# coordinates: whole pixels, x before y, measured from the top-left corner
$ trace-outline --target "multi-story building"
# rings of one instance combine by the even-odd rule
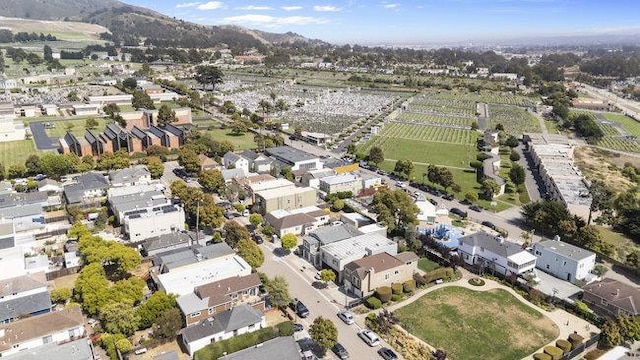
[[[63,191],[67,206],[71,205],[75,205],[83,207],[92,207],[100,203],[106,194],[106,190],[109,186],[109,182],[105,176],[101,174],[93,172],[89,172],[78,176],[75,183],[64,186]]]
[[[290,167],[293,171],[302,169],[307,170],[322,169],[323,165],[319,157],[298,149],[288,146],[281,146],[279,147],[269,148],[265,150],[265,153],[275,159],[274,165],[278,171],[285,167]]]
[[[125,186],[133,186],[137,185],[148,184],[152,181],[150,173],[148,169],[145,165],[134,165],[134,166],[127,168],[111,171],[109,174],[109,178],[112,186],[116,187]]]
[[[289,187],[285,188],[278,188],[261,191],[255,194],[255,203],[258,208],[258,212],[264,215],[265,214],[275,210],[289,210],[316,205],[317,201],[317,194],[316,190],[311,188]]]
[[[228,169],[241,169],[248,173],[249,171],[249,161],[240,155],[232,152],[226,152],[222,158],[223,162],[223,166]]]
[[[363,188],[362,179],[360,176],[352,173],[343,173],[337,175],[325,177],[321,178],[319,182],[319,188],[323,191],[328,194],[342,192],[350,192],[356,196]]]
[[[460,245],[458,249],[459,254],[467,264],[477,266],[483,269],[497,272],[506,276],[514,274],[517,275],[524,275],[529,272],[533,271],[536,265],[536,257],[524,249],[521,245],[506,241],[502,236],[495,236],[482,231],[471,234],[459,238]]]
[[[583,295],[582,300],[589,305],[592,310],[601,315],[612,317],[616,317],[620,315],[635,316],[640,315],[640,289],[635,287],[610,278],[606,278],[601,281],[589,284],[583,287]]]
[[[169,205],[163,205],[142,209],[125,212],[124,217],[123,228],[124,232],[133,243],[157,236],[185,230],[185,214],[183,208],[178,205],[171,204]]]
[[[417,265],[419,258],[414,252],[404,252],[394,256],[385,252],[374,255],[365,257],[348,263],[344,268],[344,284],[346,291],[360,297],[364,297],[370,295],[378,288],[382,286],[390,286],[393,284],[401,284],[408,280],[413,279],[414,272],[417,272]]]
[[[303,257],[317,268],[322,267],[322,262],[320,248],[329,244],[361,235],[364,234],[358,230],[354,226],[344,224],[342,225],[328,226],[320,228],[307,234],[302,240],[302,253]]]
[[[316,206],[307,207],[288,211],[286,210],[276,210],[269,213],[265,216],[265,221],[274,227],[275,233],[280,237],[288,233],[296,235],[305,234],[316,229],[320,226],[328,223],[330,218],[328,213]]]
[[[48,313],[51,309],[52,304],[50,298],[50,294],[47,288],[46,278],[43,272],[31,274],[0,280],[0,324],[12,322],[26,316],[33,316]]]
[[[546,240],[535,243],[530,251],[537,257],[536,263],[536,267],[554,276],[572,283],[579,281],[587,281],[591,278],[596,278],[591,272],[595,268],[596,255],[595,253],[561,241],[559,237],[554,240]]]

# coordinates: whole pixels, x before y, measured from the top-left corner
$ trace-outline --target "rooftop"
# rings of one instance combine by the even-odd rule
[[[42,311],[48,311],[52,306],[50,298],[50,293],[46,290],[32,294],[15,298],[14,299],[6,300],[0,302],[0,323]]]
[[[138,180],[143,177],[150,177],[150,173],[145,165],[136,165],[129,168],[121,169],[110,172],[109,177],[112,183],[121,183],[134,182]]]
[[[174,232],[165,234],[145,240],[142,246],[148,252],[183,244],[188,244],[192,239],[189,233],[185,232]]]
[[[298,149],[288,146],[282,146],[278,147],[268,148],[264,151],[269,155],[277,158],[282,161],[292,164],[303,161],[307,161],[311,160],[318,159],[318,157],[314,155]]]
[[[290,360],[301,360],[300,348],[292,336],[288,336],[286,337],[278,337],[255,346],[247,348],[225,356],[221,357],[220,360],[262,360],[267,359]]]
[[[541,247],[546,249],[556,254],[578,261],[591,257],[595,257],[595,253],[590,251],[561,241],[551,240],[545,240],[534,244],[534,248]]]
[[[210,245],[204,247],[188,248],[169,254],[160,254],[159,256],[162,266],[170,271],[173,269],[198,262],[204,260],[213,259],[230,255],[235,254],[235,251],[224,242]]]
[[[43,287],[46,288],[47,286],[45,274],[44,272],[35,273],[6,279],[0,280],[0,298],[11,295],[15,293],[19,293]]]
[[[364,279],[369,270],[373,269],[376,273],[385,271],[405,264],[406,261],[401,260],[398,258],[385,252],[384,252],[373,255],[364,257],[360,259],[351,262],[344,267],[356,273],[360,279]],[[418,258],[414,253],[410,253],[414,255],[410,258]]]
[[[329,226],[321,227],[305,236],[303,240],[311,244],[326,245],[335,242],[350,238],[363,234],[353,226],[346,224],[341,225]]]
[[[640,297],[640,289],[610,278],[606,278],[601,281],[589,284],[583,287],[583,291],[591,293],[605,300],[610,304],[629,312],[633,315],[639,315]]]
[[[377,233],[369,233],[331,243],[323,247],[324,252],[328,253],[335,258],[339,260],[358,255],[364,256],[368,254],[368,250],[395,245],[397,244],[392,240],[384,236]]]
[[[242,304],[208,319],[201,320],[198,324],[184,328],[181,332],[184,339],[188,343],[214,335],[223,332],[229,333],[244,327],[261,322],[265,314],[247,305]]]
[[[262,283],[257,273],[255,273],[245,276],[237,276],[213,282],[198,286],[194,289],[194,292],[180,297],[177,300],[179,306],[185,315],[205,309],[218,306],[233,301],[232,295],[242,291],[259,287]]]
[[[279,188],[264,190],[255,194],[266,200],[275,199],[285,196],[295,195],[313,192],[316,193],[316,190],[312,188],[300,187],[289,187],[285,188]]]
[[[44,358],[48,360],[94,360],[93,352],[88,340],[84,338],[81,339],[61,344],[55,343],[51,343],[35,348],[21,351],[15,354],[3,356],[3,360],[28,360]]]
[[[459,238],[460,244],[466,244],[475,247],[480,247],[505,258],[518,254],[522,252],[526,252],[519,244],[507,241],[501,237],[492,235],[483,231],[474,233]]]
[[[351,182],[360,181],[361,179],[358,175],[349,173],[345,173],[341,174],[335,175],[321,178],[320,181],[329,185],[335,185],[347,183]]]

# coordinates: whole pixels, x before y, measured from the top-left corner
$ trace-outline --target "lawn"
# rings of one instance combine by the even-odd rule
[[[621,124],[630,134],[640,137],[640,122],[637,121],[627,116],[621,114],[611,113],[604,113],[604,117],[608,120]]]
[[[212,135],[214,140],[220,141],[225,140],[229,141],[235,146],[236,150],[240,150],[253,149],[257,147],[254,141],[254,134],[249,132],[239,135],[232,134],[230,129],[213,129],[211,130],[207,130],[206,132]]]
[[[418,268],[423,271],[425,272],[429,272],[436,269],[440,267],[441,266],[437,263],[433,261],[426,258],[420,258],[418,262]]]
[[[396,160],[405,159],[409,159],[415,163],[432,164],[454,167],[469,168],[470,161],[475,160],[477,152],[474,146],[461,144],[430,142],[418,140],[384,137],[375,137],[362,148],[366,154],[372,146],[379,146],[383,151],[385,158],[392,159],[394,165]]]
[[[78,136],[83,136],[85,132],[86,119],[75,119],[71,120],[66,120],[54,122],[52,123],[56,126],[54,128],[45,130],[50,137],[63,137],[66,133],[69,126],[74,125],[71,129],[72,133]],[[99,133],[103,131],[107,123],[112,120],[105,118],[95,118],[99,125],[93,129]]]
[[[627,237],[623,234],[612,230],[606,227],[602,226],[596,226],[601,236],[603,241],[610,244],[614,246],[615,250],[613,257],[622,262],[625,262],[627,254],[631,253],[632,251],[636,251],[640,250],[640,246],[636,245],[631,239]]]
[[[7,169],[10,165],[17,164],[23,164],[29,155],[36,153],[33,141],[31,140],[18,140],[20,141],[4,142],[0,142],[0,164],[4,165]]]
[[[431,345],[446,350],[448,358],[465,360],[482,359],[507,360],[520,359],[532,353],[557,337],[559,331],[553,328],[553,322],[537,311],[522,303],[505,290],[494,290],[486,292],[479,292],[459,287],[446,287],[429,293],[412,303],[396,311],[395,314],[404,328],[414,335]]]

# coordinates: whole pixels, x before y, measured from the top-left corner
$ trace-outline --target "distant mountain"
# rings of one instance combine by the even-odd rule
[[[0,3],[0,15],[6,17],[11,17],[42,20],[61,20],[65,19],[77,20],[81,20],[89,14],[99,10],[110,9],[125,5],[121,2],[116,0],[2,0]]]
[[[317,44],[321,45],[327,43],[321,40],[308,38],[296,33],[291,32],[281,33],[276,33],[266,32],[258,30],[245,28],[240,26],[232,25],[221,25],[220,28],[238,31],[250,35],[266,44],[289,44],[297,42]]]

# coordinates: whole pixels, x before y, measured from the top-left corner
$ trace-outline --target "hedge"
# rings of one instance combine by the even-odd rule
[[[543,349],[545,353],[551,356],[551,360],[561,360],[564,353],[563,353],[562,349],[559,348],[554,346],[547,346]]]
[[[402,295],[397,294],[393,294],[391,298],[392,301],[396,302],[402,299]]]
[[[560,348],[565,353],[566,353],[570,352],[572,348],[572,344],[568,341],[566,340],[560,339],[556,341],[556,347]]]
[[[448,280],[454,277],[454,272],[452,268],[439,268],[429,272],[424,275],[424,279],[425,283],[430,283],[438,279]]]
[[[276,325],[276,326],[279,336],[290,336],[294,334],[293,323],[290,321],[286,321]]]
[[[268,327],[249,333],[239,335],[229,339],[215,342],[196,352],[194,358],[196,360],[218,359],[224,355],[224,353],[230,354],[249,347],[259,344],[277,337],[278,335],[277,330],[272,327]]]
[[[415,273],[413,276],[413,278],[417,285],[422,286],[426,285],[427,283],[422,275],[418,273]]]
[[[387,303],[391,300],[392,290],[390,287],[386,286],[382,286],[382,287],[377,288],[375,292],[376,297],[383,303]]]
[[[403,283],[403,291],[407,293],[411,293],[415,291],[416,287],[416,281],[412,279],[410,280],[408,280]]]
[[[402,284],[392,284],[391,288],[394,295],[401,295],[403,292],[403,288]]]
[[[373,296],[371,296],[365,300],[365,305],[371,309],[378,309],[382,307],[382,302],[377,298]]]
[[[545,353],[537,353],[533,355],[533,359],[536,360],[552,360],[552,357],[549,355]]]
[[[575,348],[582,344],[584,340],[584,337],[580,336],[579,334],[573,333],[568,336],[568,341],[572,344],[572,348]]]

